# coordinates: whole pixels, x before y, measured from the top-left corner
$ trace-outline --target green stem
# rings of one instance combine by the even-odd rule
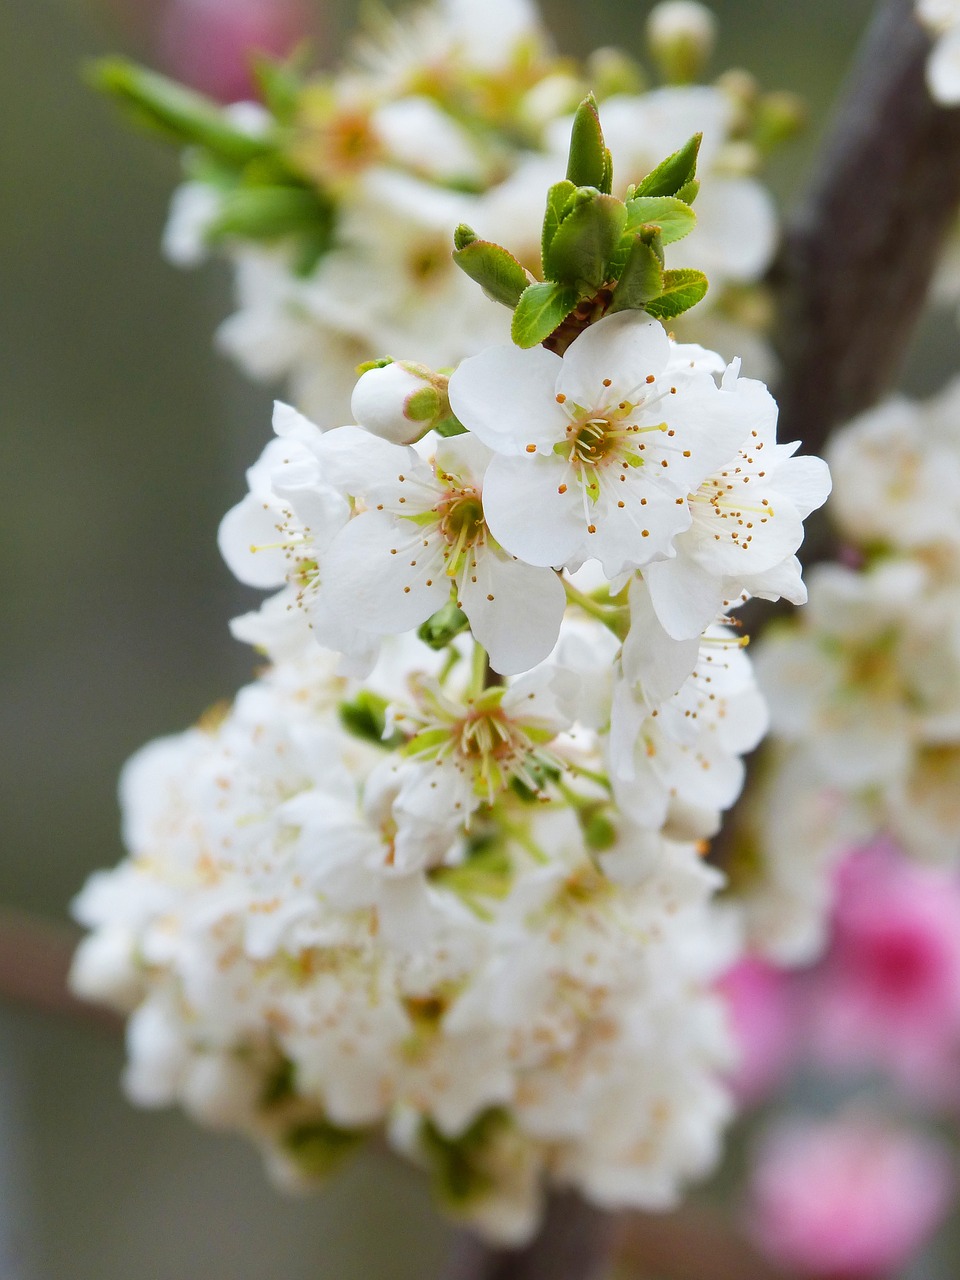
[[[624,611],[620,606],[604,604],[581,591],[566,578],[561,576],[561,580],[569,602],[576,605],[584,611],[601,622],[618,636],[621,634],[620,627],[623,617]]]

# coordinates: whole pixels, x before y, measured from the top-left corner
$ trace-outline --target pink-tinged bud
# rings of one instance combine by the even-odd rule
[[[778,1265],[805,1276],[834,1280],[879,1280],[896,1274],[936,1230],[949,1209],[956,1174],[947,1148],[923,1134],[889,1125],[878,1119],[852,1114],[827,1122],[789,1121],[769,1131],[759,1150],[752,1174],[748,1225],[761,1250]]]
[[[392,362],[367,369],[361,376],[354,389],[351,401],[352,414],[356,423],[373,434],[397,444],[409,444],[419,439],[450,411],[446,397],[446,379],[421,365],[405,362]]]
[[[251,56],[258,52],[283,57],[306,35],[309,25],[302,0],[170,0],[160,25],[159,42],[161,56],[172,73],[193,87],[223,102],[233,102],[251,97],[255,93],[250,70]]]

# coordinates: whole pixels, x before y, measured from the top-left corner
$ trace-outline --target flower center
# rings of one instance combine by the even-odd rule
[[[577,427],[574,423],[567,429],[568,437],[572,436],[571,458],[583,464],[598,465],[617,445],[623,433],[611,428],[612,424],[606,418],[591,418]]]
[[[473,488],[463,488],[450,492],[437,508],[440,516],[438,528],[441,535],[448,545],[443,551],[447,576],[453,577],[459,572],[464,553],[485,540],[486,528],[482,504],[479,493]]]

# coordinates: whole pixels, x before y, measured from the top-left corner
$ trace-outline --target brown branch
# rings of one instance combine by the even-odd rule
[[[457,1239],[442,1280],[602,1280],[607,1275],[610,1259],[615,1251],[620,1229],[619,1219],[593,1208],[571,1192],[551,1197],[541,1231],[531,1245],[519,1250],[491,1249],[468,1233],[464,1233]]]
[[[116,1014],[79,1000],[68,990],[67,977],[72,955],[80,935],[78,931],[22,912],[3,909],[0,913],[0,1000],[115,1030],[121,1025]]]
[[[781,305],[777,344],[783,367],[778,390],[782,440],[802,439],[806,452],[819,452],[835,426],[873,404],[896,383],[944,241],[954,224],[960,202],[960,110],[940,108],[930,98],[923,78],[930,40],[915,18],[913,0],[887,0],[877,11],[852,70],[804,201],[789,222],[775,275]]]
[[[623,1241],[619,1256],[624,1272],[636,1279],[656,1276],[660,1280],[790,1280],[787,1276],[760,1257],[750,1244],[734,1231],[720,1211],[701,1207],[686,1206],[673,1213],[665,1215],[637,1215],[630,1218],[623,1233]]]

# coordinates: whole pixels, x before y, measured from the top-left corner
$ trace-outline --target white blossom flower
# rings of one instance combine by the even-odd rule
[[[918,549],[943,550],[952,562],[960,549],[960,428],[957,423],[960,406],[960,381],[954,380],[939,395],[920,403],[897,397],[855,419],[835,435],[830,444],[829,460],[836,486],[830,510],[846,536],[861,546],[885,545],[903,551]]]
[[[724,374],[720,392],[731,397],[747,431],[738,453],[702,482],[689,501],[692,524],[675,539],[676,558],[650,564],[644,572],[658,617],[670,635],[682,640],[698,636],[728,602],[744,592],[767,599],[785,597],[795,604],[804,604],[806,595],[795,554],[803,540],[803,520],[826,500],[831,485],[827,465],[817,457],[793,457],[799,444],[776,443],[777,405],[763,383],[738,377],[739,362],[735,361]]]
[[[640,825],[667,829],[681,839],[714,835],[721,815],[739,797],[745,775],[741,757],[757,745],[767,728],[766,704],[754,685],[751,666],[736,637],[721,627],[710,628],[699,643],[695,667],[674,692],[651,711],[649,686],[635,685],[627,677],[618,681],[614,689],[609,744],[610,777],[619,807]]]
[[[352,670],[368,672],[377,651],[377,639],[357,625],[354,618],[323,607],[321,588],[325,551],[350,518],[349,498],[326,477],[336,478],[338,459],[349,450],[342,432],[324,433],[289,406],[277,403],[273,419],[278,438],[269,442],[257,463],[247,471],[249,494],[222,519],[217,539],[225,561],[241,582],[260,588],[285,587],[259,627],[244,619],[234,626],[235,634],[275,653],[291,654],[297,651],[296,626],[305,641],[311,631],[316,642],[351,656]],[[389,450],[394,447],[356,428],[345,428],[346,435],[361,434],[372,457],[378,449]]]
[[[955,593],[931,590],[928,572],[918,562],[892,561],[861,575],[840,566],[820,566],[814,575],[804,627],[795,634],[786,631],[766,641],[758,657],[758,676],[771,704],[774,730],[787,741],[803,741],[825,780],[852,790],[869,785],[886,784],[905,775],[916,744],[950,742],[960,731],[960,633]]]
[[[960,102],[960,7],[955,0],[916,0],[916,11],[921,22],[928,27],[935,38],[934,46],[928,58],[926,70],[927,84],[932,97],[942,105],[952,106]]]
[[[459,419],[498,455],[488,468],[485,483],[485,512],[491,531],[505,549],[532,565],[577,567],[589,558],[599,559],[609,578],[672,553],[673,539],[691,524],[687,495],[737,449],[750,427],[708,374],[671,357],[671,346],[660,324],[629,310],[603,319],[580,334],[562,358],[544,349],[495,348],[464,361],[449,379],[450,404]]]
[[[562,584],[550,569],[532,566],[505,552],[490,532],[486,514],[486,476],[491,453],[481,442],[468,434],[437,441],[431,462],[423,462],[413,451],[382,445],[375,458],[358,432],[352,478],[345,480],[351,494],[362,498],[366,508],[346,525],[329,546],[322,598],[326,612],[373,634],[393,634],[415,628],[453,597],[469,619],[474,636],[488,651],[493,669],[508,675],[528,669],[548,654],[555,643],[566,603]],[[515,624],[522,613],[524,628]]]
[[[126,1091],[141,1105],[181,1104],[203,1123],[241,1130],[262,1147],[272,1170],[287,1184],[313,1181],[369,1132],[378,1131],[444,1180],[443,1155],[452,1151],[469,1182],[456,1211],[494,1240],[522,1241],[536,1228],[543,1181],[558,1177],[603,1205],[663,1205],[713,1158],[729,1103],[720,1079],[730,1058],[715,981],[736,947],[726,920],[709,902],[720,881],[689,845],[676,845],[620,822],[609,878],[588,854],[579,817],[560,797],[533,804],[504,791],[505,809],[452,854],[414,868],[397,866],[387,813],[393,802],[373,784],[382,750],[346,736],[336,723],[336,702],[348,690],[321,654],[294,666],[276,668],[242,693],[233,709],[185,735],[150,746],[130,764],[122,784],[129,859],[91,882],[76,907],[100,944],[102,992],[130,979],[123,1003],[137,1005],[129,1025]],[[505,714],[559,724],[556,673],[537,676],[547,710],[530,718],[530,677],[501,694]],[[78,959],[75,982],[91,969],[89,945]]]

